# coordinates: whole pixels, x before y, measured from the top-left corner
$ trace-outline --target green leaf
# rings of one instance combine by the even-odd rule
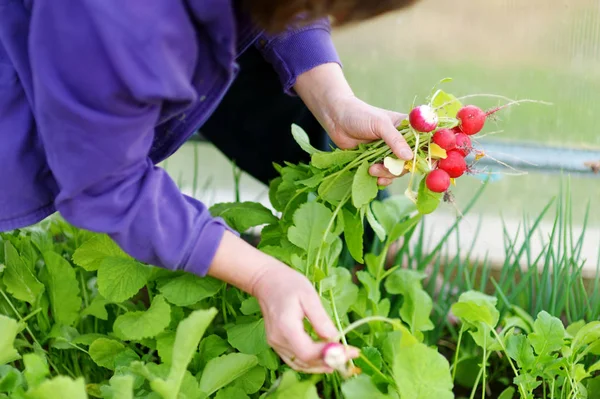
[[[249,399],[249,396],[240,388],[234,386],[230,386],[222,389],[218,391],[215,397],[215,399]]]
[[[278,369],[280,364],[280,358],[270,347],[268,349],[262,352],[257,355],[259,365],[274,371]]]
[[[135,379],[133,375],[114,375],[109,381],[110,385],[109,387],[103,386],[102,389],[103,397],[106,399],[132,399],[135,397],[133,395]]]
[[[495,328],[499,319],[499,313],[496,307],[497,299],[493,297],[474,291],[468,291],[460,295],[458,302],[451,306],[452,313],[464,322],[475,324],[480,322],[490,328]]]
[[[266,375],[266,371],[264,367],[258,365],[242,375],[234,381],[233,386],[241,388],[246,394],[253,394],[259,391],[263,385],[265,381]]]
[[[336,205],[347,198],[347,197],[351,192],[354,176],[351,171],[344,171],[343,173],[324,180],[319,186],[318,191],[319,196],[331,204]]]
[[[342,383],[342,392],[345,399],[390,399],[388,395],[384,394],[376,387],[368,376],[363,374],[351,379],[347,380]]]
[[[27,392],[28,398],[33,399],[55,399],[59,398],[80,399],[87,399],[88,397],[86,392],[84,379],[81,377],[75,380],[64,376],[58,376],[53,379],[44,381],[39,385]]]
[[[381,201],[374,201],[370,204],[374,215],[385,230],[389,235],[397,224],[416,210],[415,204],[406,197],[407,196],[393,196]]]
[[[514,387],[510,386],[511,387],[507,387],[498,397],[498,399],[513,399],[516,391]]]
[[[105,299],[102,296],[98,295],[92,299],[92,301],[87,308],[83,309],[81,313],[82,318],[89,315],[101,320],[108,320],[108,314],[106,310],[105,306],[110,303],[110,302]]]
[[[88,333],[90,334],[85,334],[79,335],[73,338],[71,342],[74,344],[78,345],[82,345],[89,346],[96,340],[100,338],[108,338],[108,336],[103,334],[95,333]]]
[[[269,201],[273,207],[277,211],[282,212],[285,206],[285,203],[280,203],[277,197],[280,185],[283,183],[283,179],[280,175],[271,181],[269,185],[269,192],[268,190]]]
[[[74,327],[61,324],[54,324],[46,338],[52,339],[50,346],[57,349],[68,349],[70,350],[74,348],[71,344],[75,338],[79,336],[79,332]]]
[[[249,297],[243,301],[241,305],[240,310],[244,315],[250,315],[255,314],[260,312],[261,310],[260,306],[256,297]]]
[[[506,344],[507,352],[510,357],[515,360],[520,368],[526,370],[531,370],[532,367],[535,361],[535,358],[532,347],[527,339],[524,335],[518,335],[512,334],[507,337]]]
[[[253,355],[257,355],[269,348],[266,338],[266,335],[264,319],[261,318],[253,322],[241,324],[237,324],[226,328],[228,341],[234,348],[243,353]]]
[[[538,315],[534,323],[534,331],[528,335],[529,340],[535,351],[538,356],[542,356],[550,354],[552,352],[560,350],[564,343],[565,333],[564,327],[560,319],[552,316],[545,311],[541,311]]]
[[[402,354],[394,359],[393,368],[393,373],[401,398],[422,399],[454,399],[453,388],[453,384],[448,361],[434,349],[430,348],[423,344],[418,343],[402,349]]]
[[[36,353],[28,353],[23,356],[23,360],[25,367],[24,375],[28,385],[30,388],[37,386],[43,382],[50,374],[48,364],[46,358],[40,354]]]
[[[0,368],[0,396],[4,392],[9,393],[13,393],[23,386],[23,377],[21,373],[15,368],[11,366],[6,365],[2,365]]]
[[[572,344],[573,350],[577,352],[584,347],[591,344],[597,344],[600,340],[600,321],[593,321],[582,326],[578,330],[574,337]]]
[[[311,165],[319,169],[323,170],[328,169],[332,167],[340,167],[344,166],[358,157],[362,153],[359,151],[344,150],[338,149],[333,150],[335,151],[327,152],[322,152],[314,153],[311,157]]]
[[[344,225],[344,238],[349,251],[352,257],[358,262],[362,264],[364,262],[363,255],[363,236],[364,232],[363,221],[360,212],[353,213],[346,209],[342,210]]]
[[[295,245],[309,253],[316,252],[323,242],[326,241],[325,236],[328,227],[333,214],[325,205],[317,202],[309,202],[302,205],[295,213],[293,219],[295,224],[288,229],[288,239]]]
[[[156,341],[157,351],[162,363],[167,364],[172,364],[172,355],[173,347],[175,342],[176,334],[174,331],[167,331],[169,332],[162,333],[157,336]]]
[[[257,356],[240,353],[232,353],[227,355],[216,358],[209,361],[201,375],[200,380],[200,390],[209,396],[218,390],[234,381],[246,373],[258,364]]]
[[[220,217],[233,229],[241,233],[245,232],[250,228],[266,224],[277,223],[278,220],[268,208],[259,203],[253,202],[235,202],[231,203],[221,203],[213,205],[209,210],[213,217]]]
[[[202,359],[205,363],[212,359],[217,357],[221,355],[230,349],[229,343],[219,336],[215,335],[210,335],[201,340],[200,346],[200,355]]]
[[[157,295],[153,300],[150,307],[147,311],[142,311],[130,312],[117,317],[113,326],[113,330],[118,337],[124,340],[140,340],[146,338],[151,338],[156,336],[167,328],[170,323],[170,307],[162,295]]]
[[[588,398],[596,398],[600,397],[600,375],[599,375],[595,377],[587,380],[587,384],[586,389],[587,387]]]
[[[417,198],[417,209],[419,213],[423,214],[429,214],[435,211],[439,205],[443,196],[443,193],[436,193],[431,191],[426,185],[426,177],[423,177],[420,183]]]
[[[158,282],[158,288],[161,294],[171,303],[177,306],[189,306],[197,303],[206,298],[213,297],[222,289],[225,284],[221,281],[208,276],[204,277],[199,277],[190,273],[186,273],[177,277],[162,279]]]
[[[4,315],[0,314],[0,365],[3,365],[12,362],[21,358],[21,357],[14,347],[14,342],[19,329],[17,321]]]
[[[346,314],[350,308],[357,300],[359,288],[352,281],[352,276],[349,270],[339,267],[332,270],[329,276],[321,281],[321,288],[324,293],[331,291],[333,292],[333,296],[338,314]],[[324,304],[330,315],[333,315],[331,304],[331,295],[328,294],[323,297],[327,299]]]
[[[362,347],[361,350],[361,357],[355,359],[356,366],[360,368],[364,374],[372,376],[382,369],[383,365],[383,359],[381,354],[377,348],[373,347]],[[364,356],[366,360],[362,358]]]
[[[435,108],[442,107],[436,111],[439,117],[446,117],[455,118],[462,105],[460,101],[456,97],[441,90],[438,90],[434,95],[432,99],[432,107]]]
[[[352,188],[352,204],[358,209],[367,204],[376,198],[378,191],[377,178],[370,175],[369,172],[369,165],[368,161],[364,161],[358,168],[354,177]]]
[[[373,304],[378,305],[381,296],[379,286],[377,281],[369,272],[363,271],[357,271],[356,275],[358,279],[363,285],[367,291],[368,297],[372,302]]]
[[[34,304],[39,296],[44,292],[44,286],[35,276],[30,268],[26,266],[25,262],[21,258],[14,246],[9,241],[4,241],[5,261],[5,270],[3,273],[3,281],[6,286],[6,290],[17,299],[23,301]]]
[[[134,260],[121,257],[106,257],[101,263],[98,272],[98,288],[101,295],[109,301],[116,303],[122,302],[132,297],[146,284],[151,273],[151,268],[140,263]]]
[[[388,236],[388,242],[394,242],[404,236],[415,226],[422,220],[422,215],[419,214],[401,223],[394,225],[390,232]]]
[[[54,252],[45,252],[43,256],[48,272],[48,292],[53,316],[56,322],[69,326],[73,325],[78,318],[82,303],[79,287],[74,268],[63,257]]]
[[[75,264],[88,271],[94,271],[99,269],[100,265],[105,258],[112,257],[123,258],[131,260],[133,259],[128,255],[106,234],[96,234],[91,238],[84,242],[74,253],[72,259]]]
[[[38,256],[33,247],[31,243],[31,239],[28,237],[22,237],[20,242],[20,246],[18,250],[21,258],[30,270],[34,271]]]
[[[433,309],[433,303],[431,298],[422,287],[421,281],[428,276],[423,273],[408,269],[399,269],[386,278],[385,285],[386,289],[389,293],[403,295],[403,302],[400,311],[400,316],[410,327],[413,334],[419,331],[427,331],[432,330],[434,326],[430,319],[430,315]]]
[[[566,329],[566,331],[570,336],[575,337],[576,335],[586,324],[585,320],[580,320],[570,324]]]
[[[367,204],[365,205],[366,211],[366,217],[369,224],[381,242],[385,241],[386,237],[386,231],[384,228],[375,217],[370,206]]]
[[[104,338],[98,338],[90,346],[88,351],[90,356],[95,363],[100,366],[111,370],[115,370],[115,358],[122,352],[126,350],[125,346],[121,343],[112,339]]]
[[[293,137],[300,147],[306,152],[311,155],[321,152],[310,144],[309,138],[307,134],[299,125],[293,124],[291,129]]]
[[[275,392],[270,395],[268,399],[319,399],[314,381],[306,380],[301,381],[297,378],[297,374],[289,369],[283,375],[280,383]]]
[[[196,352],[202,337],[217,313],[216,308],[209,308],[211,309],[194,311],[185,319],[178,326],[172,354],[172,362],[169,374],[167,380],[158,379],[151,382],[151,386],[154,391],[160,393],[166,399],[173,399],[177,398],[181,388],[186,374],[188,365]],[[203,388],[201,380],[199,389],[206,393],[208,392]]]

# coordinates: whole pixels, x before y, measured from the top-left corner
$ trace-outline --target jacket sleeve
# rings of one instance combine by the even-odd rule
[[[178,2],[159,0],[152,2],[121,2],[82,0],[41,0],[34,3],[29,40],[34,85],[36,122],[45,150],[49,166],[59,185],[59,192],[55,202],[57,209],[67,221],[79,227],[108,234],[129,254],[140,261],[161,267],[188,271],[202,276],[206,273],[227,226],[220,220],[212,218],[204,204],[183,194],[164,170],[154,165],[148,157],[163,104],[192,104],[197,95],[190,83],[197,60],[194,30],[185,10]]]
[[[290,28],[281,33],[275,34],[262,33],[255,43],[267,61],[271,63],[279,76],[285,93],[295,95],[293,87],[299,75],[317,66],[328,63],[337,63],[341,65],[341,61],[334,46],[331,35],[331,26],[328,19],[321,19],[305,26]]]

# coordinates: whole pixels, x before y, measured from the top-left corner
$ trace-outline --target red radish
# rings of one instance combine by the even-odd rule
[[[452,130],[444,128],[437,131],[432,137],[432,141],[440,147],[446,150],[453,150],[456,146],[456,139],[455,134]]]
[[[441,159],[438,164],[439,169],[446,171],[451,178],[457,178],[463,175],[467,169],[467,165],[462,152],[459,150],[452,150],[447,153],[447,157],[445,159]]]
[[[322,354],[325,364],[329,367],[338,371],[345,370],[348,361],[348,357],[345,349],[343,345],[339,343],[329,343],[322,349]]]
[[[456,149],[460,151],[466,157],[472,150],[472,143],[470,137],[463,133],[457,133],[455,136],[456,145]]]
[[[427,175],[425,183],[428,188],[432,191],[438,193],[442,193],[446,191],[450,185],[450,178],[449,174],[445,171],[440,169],[437,169],[432,171]]]
[[[430,106],[426,105],[422,105],[415,108],[410,112],[409,117],[409,121],[411,126],[417,131],[425,133],[433,131],[437,127],[438,121],[438,117],[434,110]]]
[[[487,116],[485,112],[478,107],[473,105],[467,105],[459,110],[456,117],[459,121],[459,126],[462,132],[468,135],[473,135],[481,131],[484,126]]]

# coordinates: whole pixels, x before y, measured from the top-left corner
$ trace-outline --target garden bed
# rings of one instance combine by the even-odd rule
[[[592,398],[600,396],[600,275],[583,279],[582,232],[573,231],[568,195],[562,195],[524,226],[524,240],[504,233],[505,257],[499,274],[486,257],[474,256],[473,245],[464,247],[448,240],[459,235],[458,221],[430,247],[425,215],[433,212],[446,195],[425,182],[433,166],[431,135],[413,136],[416,157],[410,168],[415,179],[418,164],[423,176],[405,196],[376,200],[379,187],[367,170],[370,162],[381,162],[391,153],[380,141],[353,151],[316,152],[301,131],[294,131],[297,142],[317,160],[309,165],[279,165],[280,177],[272,182],[269,193],[271,209],[255,202],[217,203],[209,210],[244,236],[254,228],[262,228],[255,246],[305,275],[313,283],[339,332],[339,342],[360,348],[360,358],[339,366],[333,375],[303,375],[288,368],[267,344],[264,321],[256,298],[210,277],[201,278],[182,272],[173,272],[142,264],[126,254],[107,236],[78,229],[55,216],[29,229],[0,234],[0,398],[107,398],[328,399],[562,398]],[[552,208],[555,213],[554,228],[540,251],[533,249],[539,223]],[[440,116],[451,129],[457,122],[447,108],[441,107]],[[460,211],[466,216],[486,185]],[[371,241],[364,234],[367,225],[375,232]],[[440,159],[446,154],[433,146]],[[307,325],[308,332],[316,339],[313,328]]]

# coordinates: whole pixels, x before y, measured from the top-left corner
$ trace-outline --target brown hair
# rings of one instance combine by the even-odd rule
[[[419,0],[244,0],[244,4],[255,20],[257,24],[268,31],[275,32],[283,30],[289,25],[294,22],[297,16],[302,15],[304,23],[323,17],[331,17],[334,25],[339,26],[372,18],[388,12],[407,7],[417,2]]]

